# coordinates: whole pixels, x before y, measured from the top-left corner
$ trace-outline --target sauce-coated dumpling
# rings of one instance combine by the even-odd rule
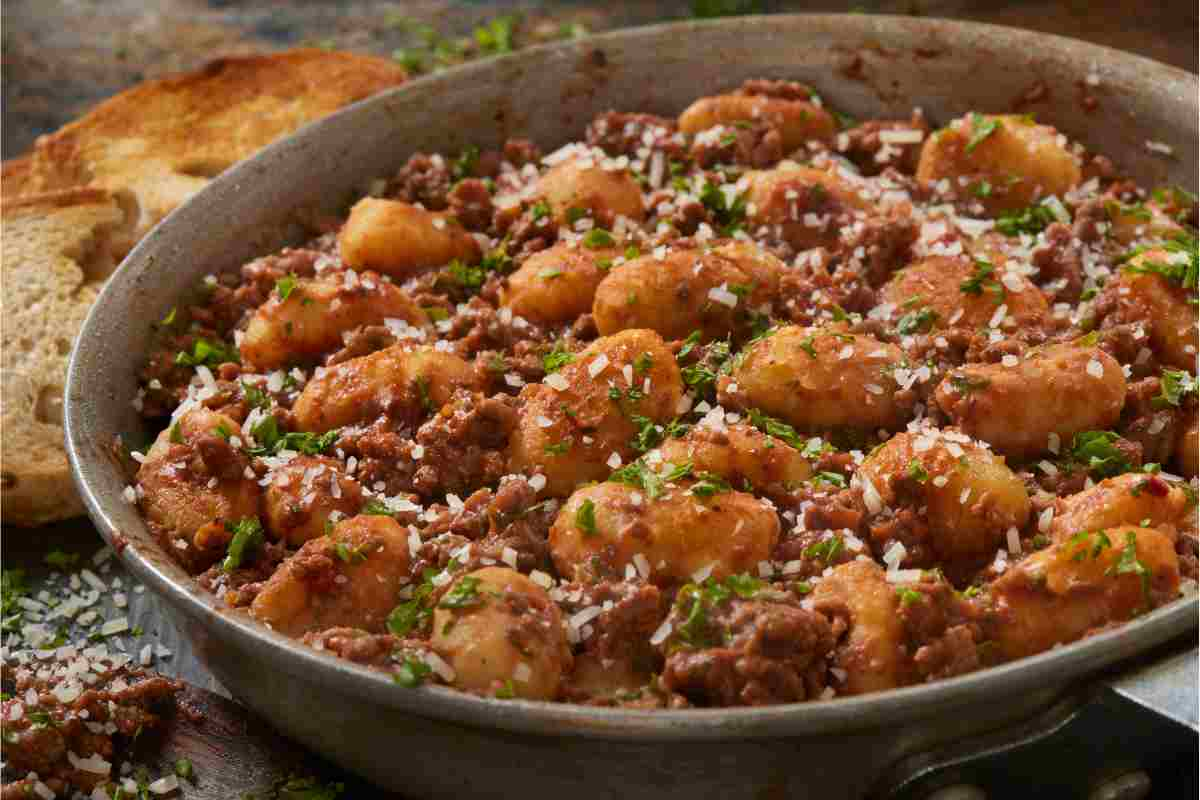
[[[943,181],[953,191],[977,200],[992,214],[1020,208],[1047,196],[1060,196],[1077,185],[1081,179],[1079,160],[1067,147],[1066,139],[1050,126],[1037,124],[1032,119],[1016,115],[987,115],[971,113],[954,121],[928,138],[922,150],[916,177],[925,186],[934,187]]]
[[[657,334],[647,330],[629,330],[597,340],[543,383],[526,386],[520,394],[521,413],[517,429],[508,447],[511,471],[546,476],[545,494],[564,498],[580,483],[602,479],[634,455],[631,444],[639,428],[632,418],[636,415],[664,425],[674,417],[682,397],[682,380],[674,357]]]
[[[719,399],[727,408],[757,408],[806,431],[824,431],[840,429],[896,429],[910,416],[911,403],[898,394],[892,370],[905,359],[899,348],[864,334],[851,334],[836,327],[808,328],[784,326],[746,347],[727,376],[719,379]]]
[[[444,213],[432,212],[404,202],[367,197],[354,206],[339,238],[340,251],[346,264],[356,269],[373,269],[396,278],[406,278],[425,268],[441,265],[456,259],[473,264],[481,255],[478,243],[454,218]]]
[[[1082,531],[1034,554],[996,580],[991,591],[994,617],[991,626],[992,638],[1004,658],[1011,659],[1040,652],[1057,644],[1072,642],[1096,626],[1126,620],[1176,595],[1179,581],[1179,565],[1171,537],[1153,528],[1122,526],[1102,530]]]
[[[606,335],[630,328],[650,328],[667,339],[681,339],[699,329],[704,340],[723,338],[736,332],[745,333],[763,309],[769,310],[778,282],[778,274],[772,267],[783,268],[778,260],[766,253],[754,253],[748,245],[726,247],[675,249],[662,256],[647,254],[616,267],[601,282],[596,292],[593,313],[600,334]]]
[[[929,528],[929,545],[937,562],[958,566],[991,558],[1004,543],[1008,529],[1022,530],[1030,514],[1030,502],[1023,483],[1006,465],[1003,459],[956,431],[928,429],[922,432],[904,432],[896,435],[868,456],[859,475],[869,481],[885,505],[923,509]]]
[[[294,636],[336,627],[356,627],[372,632],[382,632],[387,618],[397,603],[398,590],[408,581],[410,556],[407,532],[391,517],[376,515],[360,515],[337,523],[328,534],[308,541],[282,564],[266,583],[251,605],[251,614],[279,631]]]
[[[1079,342],[1050,346],[1030,351],[1013,365],[1001,363],[971,365],[952,370],[937,388],[935,401],[953,422],[971,436],[983,440],[1005,455],[1031,457],[1046,451],[1053,433],[1061,442],[1068,443],[1079,432],[1108,429],[1119,417],[1125,399],[1126,379],[1120,364],[1103,350]]]
[[[663,460],[675,464],[691,464],[695,472],[711,472],[720,475],[734,486],[765,492],[775,487],[785,490],[793,489],[808,480],[813,474],[813,466],[799,451],[782,441],[745,424],[734,424],[719,430],[706,426],[693,426],[684,437],[667,439],[660,448]]]
[[[715,579],[756,570],[758,563],[767,559],[778,538],[781,524],[771,504],[742,492],[725,489],[712,493],[683,477],[669,482],[656,497],[644,487],[608,482],[577,490],[562,508],[550,532],[550,549],[559,572],[581,579],[623,576],[631,567],[652,581],[667,586],[683,583],[704,570]],[[660,469],[669,476],[675,466],[663,463]]]
[[[558,695],[562,677],[571,668],[572,656],[565,635],[560,611],[543,589],[518,572],[504,567],[487,567],[459,578],[442,597],[433,615],[432,647],[454,670],[453,685],[470,691],[495,694],[506,689],[511,696],[527,699],[552,700]]]
[[[368,272],[352,277],[342,271],[329,271],[314,279],[297,279],[285,298],[277,289],[264,305],[259,307],[249,322],[239,348],[242,357],[258,371],[267,371],[311,360],[342,345],[344,333],[365,325],[378,325],[389,319],[400,320],[414,328],[423,328],[429,323],[425,313],[410,296],[394,284],[383,281],[378,274]]]
[[[618,252],[611,248],[595,248],[561,243],[531,255],[504,283],[500,292],[501,305],[530,321],[549,324],[569,322],[592,309],[593,298]]]
[[[702,98],[692,103],[679,117],[678,124],[683,133],[697,134],[719,125],[735,126],[739,123],[765,123],[779,132],[783,152],[790,152],[810,140],[829,140],[836,130],[836,124],[831,114],[815,102],[811,93],[806,97],[791,96],[783,97],[743,90],[737,92]]]
[[[589,213],[601,227],[611,228],[619,217],[636,222],[643,218],[644,211],[641,191],[636,181],[623,169],[608,168],[598,163],[594,155],[568,160],[554,166],[539,179],[536,192],[548,205],[558,224],[569,225],[576,213]]]

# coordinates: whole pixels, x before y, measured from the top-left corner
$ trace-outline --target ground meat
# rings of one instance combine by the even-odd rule
[[[1131,377],[1140,377],[1159,374],[1160,366],[1157,357],[1149,346],[1150,342],[1145,325],[1141,322],[1109,325],[1096,332],[1098,346],[1117,360],[1121,364],[1130,366]]]
[[[450,328],[445,332],[445,338],[453,342],[457,353],[465,359],[473,359],[476,353],[485,350],[505,350],[514,348],[519,342],[548,342],[552,338],[545,329],[511,313],[503,313],[479,298],[473,298],[451,320]]]
[[[610,111],[595,118],[587,127],[586,140],[589,145],[599,147],[612,156],[625,155],[636,158],[640,149],[647,148],[664,153],[665,157],[675,159],[683,155],[682,137],[678,135],[674,120],[649,114],[625,113]]]
[[[1198,580],[1198,564],[1200,552],[1200,543],[1195,530],[1181,530],[1176,543],[1176,551],[1178,555],[1181,577],[1193,580]]]
[[[978,655],[977,647],[983,635],[976,618],[977,610],[959,595],[950,584],[943,581],[931,582],[926,581],[909,586],[900,603],[899,616],[904,625],[908,650],[911,654],[914,681],[921,682],[950,677],[978,669],[981,665]]]
[[[915,220],[905,211],[896,210],[885,215],[870,216],[855,224],[843,232],[842,242],[838,252],[845,258],[853,257],[862,263],[862,273],[871,287],[877,288],[885,283],[895,271],[909,264],[912,259],[911,248],[919,236],[919,227]]]
[[[693,141],[689,154],[696,163],[706,169],[720,164],[732,164],[763,168],[778,162],[785,155],[782,138],[778,130],[765,122],[724,128],[719,132],[707,132],[697,136]]]
[[[920,111],[914,111],[910,120],[873,120],[865,122],[847,130],[837,140],[837,150],[854,162],[865,175],[874,175],[890,165],[906,175],[914,175],[919,158],[923,141],[929,130],[928,125]],[[922,138],[916,142],[885,142],[879,137],[882,131],[919,131]]]
[[[383,668],[393,664],[392,655],[404,640],[390,634],[373,634],[359,629],[339,627],[315,633],[304,634],[303,642],[318,649],[331,652],[342,658],[372,667]]]
[[[1190,411],[1167,405],[1156,408],[1155,399],[1161,392],[1161,380],[1156,377],[1148,377],[1128,385],[1124,407],[1116,430],[1123,438],[1140,445],[1142,449],[1142,459],[1146,462],[1165,464],[1171,460],[1178,435],[1189,418],[1195,419],[1196,411],[1194,404]]]
[[[482,180],[474,178],[466,178],[456,183],[449,193],[447,200],[449,210],[461,224],[469,230],[480,231],[487,231],[491,224],[494,212],[491,196],[486,183]]]
[[[830,623],[821,614],[805,610],[790,601],[735,598],[708,606],[700,646],[681,646],[678,635],[671,636],[663,648],[666,657],[660,683],[665,689],[681,694],[697,705],[713,706],[756,705],[801,701],[819,694],[826,684],[826,659],[835,644]],[[677,602],[670,618],[677,632],[689,617],[691,605]]]
[[[289,275],[304,278],[310,278],[316,275],[316,263],[323,258],[328,259],[327,255],[317,250],[303,248],[297,249],[285,248],[278,253],[258,258],[245,264],[241,269],[241,274],[244,281],[255,286],[264,298],[274,290],[277,281]]]
[[[6,656],[0,678],[7,699],[0,703],[0,718],[4,719],[4,756],[6,770],[21,776],[33,771],[44,785],[61,796],[69,796],[74,789],[89,794],[93,788],[117,776],[119,746],[130,744],[138,734],[158,729],[175,708],[176,695],[184,688],[179,682],[127,666],[115,667],[112,659],[90,659],[90,675],[96,678],[71,701],[61,701],[57,693],[77,684],[57,670],[52,677],[45,677],[51,670],[35,670]],[[68,754],[87,759],[95,755],[113,764],[111,775],[73,767]],[[29,703],[30,691],[37,697],[36,703]],[[32,797],[37,795],[6,794],[2,796]],[[27,783],[32,793],[34,781]]]
[[[1042,289],[1050,303],[1076,303],[1080,299],[1085,281],[1080,250],[1073,242],[1073,234],[1068,226],[1056,222],[1047,227],[1044,233],[1046,244],[1033,251],[1032,262],[1038,269]]]
[[[503,159],[517,168],[528,164],[536,164],[542,159],[542,152],[539,147],[529,140],[520,138],[509,138],[503,146]]]
[[[480,489],[469,496],[458,511],[444,506],[435,506],[430,509],[431,521],[420,534],[425,542],[417,560],[425,564],[413,568],[416,576],[427,566],[444,567],[456,551],[468,543],[474,543],[469,554],[458,557],[459,563],[467,567],[485,565],[480,559],[489,559],[493,562],[508,563],[506,548],[515,551],[516,567],[523,571],[546,567],[548,563],[548,534],[558,508],[556,501],[537,502],[537,491],[522,479],[504,481],[496,490]]]
[[[397,340],[389,328],[381,325],[376,326],[372,325],[356,329],[343,339],[345,343],[343,348],[334,352],[326,358],[325,365],[332,366],[356,358],[368,355],[396,344]]]
[[[431,210],[444,210],[447,206],[447,195],[453,181],[450,166],[442,156],[418,153],[411,156],[405,164],[393,178],[389,180],[384,191],[385,196],[411,203],[419,203]]]
[[[412,491],[424,497],[469,491],[471,487],[495,483],[507,471],[504,451],[510,434],[517,424],[517,411],[514,401],[503,395],[489,398],[460,389],[437,414],[418,429],[415,441],[426,449],[412,478]]]
[[[832,274],[824,267],[819,266],[785,271],[781,277],[779,291],[775,300],[775,314],[799,325],[812,325],[826,318],[822,312],[829,312],[835,304],[847,312],[866,313],[876,304],[876,292],[857,270],[841,268]]]
[[[258,594],[265,582],[287,556],[286,546],[281,542],[268,541],[255,550],[253,559],[239,568],[231,571],[226,571],[221,563],[214,564],[196,578],[200,586],[221,597],[227,605],[234,607],[248,606]]]

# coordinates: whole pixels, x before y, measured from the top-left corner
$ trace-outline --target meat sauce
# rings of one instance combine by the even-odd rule
[[[923,116],[850,122],[798,82],[751,81],[731,93],[699,99],[676,119],[612,111],[590,122],[582,139],[548,153],[517,139],[497,151],[415,155],[312,241],[205,280],[196,299],[161,320],[135,405],[160,431],[127,492],[165,548],[225,602],[315,647],[389,673],[404,687],[432,681],[488,696],[651,708],[774,704],[873,692],[958,675],[1084,637],[1196,591],[1196,198],[1179,189],[1147,191],[1120,177],[1109,161],[1031,117],[971,113],[935,129]]]

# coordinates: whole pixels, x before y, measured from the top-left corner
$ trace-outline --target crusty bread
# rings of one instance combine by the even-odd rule
[[[346,105],[403,82],[407,73],[393,62],[375,57],[316,49],[299,49],[277,54],[220,59],[195,72],[144,83],[114,96],[57,132],[38,138],[25,190],[41,192],[86,185],[116,191],[129,190],[138,202],[139,216],[135,232],[139,237],[223,170],[279,138]]]
[[[61,405],[66,366],[73,340],[101,286],[116,266],[115,253],[127,250],[133,226],[132,202],[101,189],[74,189],[5,200],[0,205],[2,264],[3,346],[0,355],[2,429],[0,433],[0,479],[3,521],[7,524],[34,525],[76,516],[84,511],[73,487],[62,442]]]
[[[385,59],[314,49],[301,49],[278,54],[220,59],[199,71],[142,84],[113,97],[55,133],[41,137],[30,155],[4,162],[0,179],[3,231],[3,345],[0,375],[3,389],[0,470],[3,492],[0,513],[5,524],[37,525],[82,514],[62,446],[61,405],[65,369],[73,339],[106,277],[141,235],[221,171],[282,136],[341,107],[404,81],[405,70]]]

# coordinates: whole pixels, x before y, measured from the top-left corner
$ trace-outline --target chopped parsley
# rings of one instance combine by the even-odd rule
[[[964,293],[976,295],[981,295],[985,290],[996,295],[997,303],[1005,294],[1004,288],[994,277],[995,269],[994,265],[986,259],[977,257],[974,259],[975,268],[971,276],[959,283],[959,289]]]
[[[243,398],[245,402],[251,409],[256,408],[266,411],[270,409],[271,405],[271,401],[269,395],[262,389],[252,384],[242,381],[241,385],[243,393]]]
[[[530,210],[533,220],[537,221],[551,214],[551,209],[548,203],[544,200],[540,200],[531,207]]]
[[[581,241],[584,246],[590,249],[598,249],[607,247],[611,247],[615,245],[615,239],[609,231],[601,228],[592,228],[583,236]]]
[[[439,573],[436,569],[428,568],[424,571],[422,583],[414,590],[410,599],[394,608],[387,618],[386,623],[388,630],[393,634],[399,637],[403,637],[413,630],[424,627],[432,616],[432,610],[428,607],[427,603],[435,588],[432,582],[432,578]]]
[[[731,485],[721,476],[710,471],[702,471],[695,475],[697,481],[690,489],[691,494],[701,497],[710,497],[717,494],[733,491]]]
[[[1156,408],[1161,409],[1170,406],[1179,407],[1184,395],[1197,393],[1198,389],[1197,378],[1186,371],[1165,369],[1160,379],[1160,393],[1152,399],[1152,405]]]
[[[974,391],[986,388],[990,385],[990,380],[984,377],[972,375],[964,373],[952,373],[949,377],[952,388],[960,394],[968,394]]]
[[[482,604],[483,599],[478,590],[480,579],[470,576],[464,576],[451,590],[444,595],[438,605],[442,608],[450,608],[455,609],[469,607]]]
[[[275,416],[267,416],[251,428],[251,433],[260,445],[246,450],[250,455],[261,456],[273,455],[285,450],[297,452],[304,455],[319,455],[329,448],[337,441],[340,432],[337,428],[321,434],[309,432],[294,432],[280,433]]]
[[[576,511],[575,518],[575,526],[586,535],[593,535],[597,533],[594,502],[590,499],[585,499],[580,505]]]
[[[563,455],[570,451],[572,444],[572,439],[566,439],[559,442],[545,445],[543,449],[546,455]]]
[[[970,153],[980,144],[1002,127],[1000,121],[994,118],[989,118],[975,112],[970,114],[971,134],[964,151]]]
[[[561,342],[556,342],[552,350],[543,356],[542,361],[544,371],[548,374],[556,372],[564,366],[575,360],[575,355],[566,349]]]
[[[653,358],[649,352],[644,352],[635,358],[633,365],[635,372],[648,372],[653,365]]]
[[[228,362],[236,362],[238,357],[234,349],[226,347],[223,343],[211,341],[200,336],[193,344],[192,352],[180,351],[175,357],[174,362],[179,365],[195,367],[202,365],[210,367],[215,367]]]
[[[692,473],[692,465],[689,461],[681,465],[670,464],[670,469],[661,474],[646,464],[643,459],[639,459],[613,472],[608,479],[610,482],[621,483],[643,490],[651,500],[658,498],[663,492],[665,485],[688,476]]]
[[[193,782],[195,781],[195,773],[193,763],[188,758],[181,758],[176,761],[174,765],[174,774],[180,778]]]
[[[1111,477],[1130,471],[1133,467],[1120,449],[1114,445],[1122,438],[1113,431],[1085,431],[1074,435],[1069,456],[1076,462],[1083,464],[1095,478],[1100,479]]]
[[[393,681],[407,688],[414,688],[422,684],[432,673],[432,668],[422,660],[411,656],[401,663],[393,674]]]
[[[640,415],[634,414],[630,419],[639,430],[630,444],[635,451],[643,453],[652,449],[662,442],[664,437],[664,430],[661,425],[656,424],[653,419]]]
[[[813,483],[826,483],[839,488],[844,488],[848,485],[845,476],[839,473],[827,471],[821,471],[814,474],[810,481]]]
[[[455,259],[447,265],[446,270],[455,283],[469,290],[477,290],[482,286],[487,277],[487,270],[481,265],[466,265],[460,259]]]
[[[681,588],[676,597],[676,606],[682,611],[687,608],[684,621],[675,626],[676,643],[681,647],[700,648],[719,644],[723,638],[713,631],[707,611],[714,606],[724,603],[735,596],[745,599],[751,598],[764,588],[764,583],[747,574],[731,575],[722,581],[709,578],[700,584],[689,583]]]
[[[1127,264],[1125,271],[1140,274],[1158,274],[1188,290],[1196,291],[1200,281],[1200,254],[1197,237],[1192,233],[1181,231],[1168,240],[1154,245],[1135,248],[1125,255],[1123,260],[1128,261],[1146,252],[1163,250],[1167,253],[1167,261],[1151,260],[1144,260],[1136,264]]]
[[[803,557],[823,561],[827,564],[831,564],[836,557],[844,548],[844,542],[841,535],[835,535],[831,537],[807,546],[802,552]]]
[[[907,473],[910,478],[920,483],[926,483],[929,479],[929,473],[918,459],[913,458],[908,465]]]
[[[694,330],[686,338],[677,356],[677,361],[687,357],[701,341],[702,334],[700,330]]]
[[[702,364],[697,364],[682,368],[681,376],[685,384],[694,390],[699,395],[704,395],[714,386],[718,376],[715,372]]]
[[[224,528],[234,534],[227,548],[227,555],[222,564],[223,571],[231,572],[241,567],[246,560],[259,548],[263,545],[265,539],[262,525],[258,517],[246,517],[235,523],[227,522]]]
[[[360,509],[358,513],[363,515],[392,516],[393,512],[383,501],[372,498]]]
[[[923,602],[924,598],[923,594],[909,587],[898,587],[897,592],[901,605],[906,607],[917,602]]]
[[[897,321],[896,332],[901,335],[909,335],[920,332],[928,332],[933,326],[938,317],[937,312],[927,307],[923,307],[908,312]]]
[[[699,198],[701,202],[710,212],[719,229],[722,236],[731,236],[742,229],[746,218],[746,201],[744,195],[738,195],[731,200],[727,198],[725,193],[714,183],[706,181],[700,192]]]
[[[1105,572],[1109,575],[1134,574],[1139,576],[1142,583],[1143,592],[1148,604],[1150,591],[1150,582],[1152,574],[1149,568],[1138,558],[1135,532],[1127,531],[1125,544],[1121,551],[1118,561]]]
[[[478,147],[474,145],[468,145],[451,164],[451,169],[452,175],[455,181],[461,180],[472,176],[479,161],[480,152]]]
[[[749,409],[748,414],[749,423],[767,435],[777,438],[800,451],[806,447],[806,442],[792,426],[778,419],[769,416],[757,409]]]
[[[799,344],[800,348],[811,358],[816,360],[817,354],[815,347],[815,337],[810,335],[804,338]]]
[[[1113,545],[1107,534],[1102,531],[1091,533],[1084,531],[1079,531],[1072,535],[1065,546],[1075,549],[1071,556],[1071,560],[1077,562],[1082,561],[1090,555],[1091,560],[1096,560],[1105,550]]]
[[[352,545],[346,542],[336,542],[334,546],[335,553],[338,558],[345,563],[350,564],[362,563],[366,561],[374,544],[370,542],[365,542],[358,545]]]
[[[497,699],[514,699],[518,696],[512,678],[505,680],[502,685],[496,688],[493,696]]]
[[[281,303],[287,301],[295,288],[296,284],[296,276],[293,274],[289,274],[276,281],[275,288],[280,298]]]
[[[1056,220],[1054,212],[1048,207],[1042,204],[1035,204],[1024,208],[1004,212],[996,218],[995,229],[999,232],[1011,237],[1018,236],[1024,234],[1035,236]]]

